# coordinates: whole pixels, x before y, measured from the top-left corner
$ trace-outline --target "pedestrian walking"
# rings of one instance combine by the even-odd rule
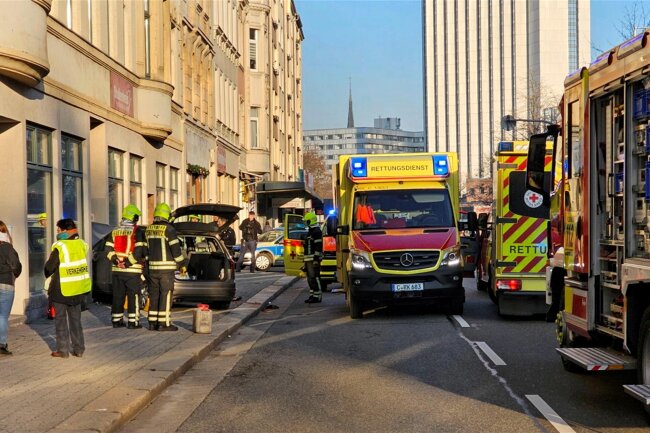
[[[54,357],[65,358],[69,356],[70,343],[72,343],[72,354],[77,357],[82,357],[85,347],[81,318],[81,305],[84,298],[91,289],[91,280],[87,260],[87,256],[89,248],[86,242],[80,239],[75,222],[67,217],[56,222],[57,240],[52,246],[50,255],[44,267],[45,278],[51,278],[48,291],[49,297],[55,309],[56,349],[50,354]]]
[[[305,303],[320,303],[322,299],[322,286],[320,278],[320,264],[322,259],[323,245],[323,237],[321,229],[317,222],[317,216],[314,212],[309,212],[305,215],[303,220],[308,229],[307,237],[304,242],[304,254],[303,258],[304,264],[304,268],[310,290],[310,294],[309,298],[305,300]]]
[[[8,329],[8,319],[12,308],[15,292],[15,279],[21,274],[22,266],[17,253],[13,247],[12,243],[12,239],[7,226],[3,221],[0,221],[0,355],[12,355],[7,343]]]
[[[262,234],[262,228],[259,222],[255,218],[255,212],[250,210],[248,218],[241,223],[239,227],[242,233],[242,244],[236,266],[236,271],[240,273],[243,263],[244,257],[247,251],[251,253],[251,260],[250,271],[252,274],[255,270],[257,240],[259,234]]]
[[[178,267],[183,275],[186,271],[187,262],[183,256],[176,230],[169,222],[171,211],[170,207],[165,203],[159,203],[154,210],[154,222],[146,228],[145,233],[148,251],[148,277],[150,306],[148,316],[149,330],[156,331],[177,331],[178,329],[171,321],[171,310],[175,273]]]
[[[120,225],[112,231],[111,238],[105,245],[105,251],[109,260],[112,264],[112,294],[113,292],[111,315],[113,329],[127,326],[128,330],[142,328],[139,322],[140,312],[140,297],[142,286],[143,265],[147,254],[147,244],[144,229],[137,224],[142,213],[136,205],[130,204],[123,209]],[[128,316],[127,325],[123,322],[125,295],[127,299]]]

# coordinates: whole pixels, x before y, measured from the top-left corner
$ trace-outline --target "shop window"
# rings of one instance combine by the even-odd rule
[[[130,157],[130,164],[129,199],[129,203],[134,204],[139,208],[142,209],[142,158],[138,156],[132,155]]]
[[[109,219],[108,221],[109,225],[116,226],[120,221],[122,208],[124,207],[123,203],[124,183],[123,165],[124,153],[118,150],[109,148],[108,153],[108,177]]]
[[[62,135],[61,144],[62,189],[63,218],[71,218],[76,222],[79,232],[83,234],[83,223],[84,217],[83,208],[83,165],[82,150],[83,146],[81,140],[67,136]]]
[[[43,270],[44,264],[49,254],[49,247],[53,240],[53,228],[52,201],[53,194],[52,185],[52,144],[50,131],[29,125],[26,130],[27,164],[27,201],[28,223],[28,258],[29,288],[30,292],[36,292],[44,289],[44,279]]]

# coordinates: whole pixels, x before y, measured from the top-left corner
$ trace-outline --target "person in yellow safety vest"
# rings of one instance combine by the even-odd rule
[[[107,257],[112,263],[112,289],[113,293],[111,315],[113,328],[125,327],[123,319],[124,311],[124,299],[127,295],[128,315],[127,329],[136,329],[141,328],[139,321],[140,313],[139,309],[140,301],[139,296],[141,292],[143,268],[147,253],[147,244],[144,229],[136,225],[142,213],[136,205],[130,204],[123,209],[121,223],[112,233],[111,237],[105,244],[105,250]]]
[[[317,217],[315,213],[310,212],[305,215],[303,220],[308,229],[308,233],[304,243],[304,254],[303,258],[304,264],[304,268],[310,290],[310,294],[309,298],[305,300],[305,303],[320,303],[322,299],[322,285],[320,279],[320,263],[322,259],[323,243],[323,238],[321,229],[317,222]]]
[[[171,321],[171,309],[175,272],[178,267],[183,275],[187,272],[185,259],[182,254],[180,243],[175,229],[168,221],[171,215],[171,208],[165,203],[159,203],[154,209],[154,222],[146,228],[145,233],[148,251],[148,277],[150,306],[148,315],[149,325],[149,330],[168,331],[175,331],[179,329]]]
[[[51,277],[48,292],[49,297],[55,308],[56,350],[51,353],[52,357],[65,358],[69,356],[70,341],[72,345],[72,355],[79,357],[83,355],[85,348],[81,319],[81,305],[84,298],[91,289],[91,280],[87,258],[89,248],[87,243],[79,238],[76,225],[72,219],[67,218],[59,220],[56,224],[57,230],[57,240],[52,246],[51,253],[44,267],[45,278]]]

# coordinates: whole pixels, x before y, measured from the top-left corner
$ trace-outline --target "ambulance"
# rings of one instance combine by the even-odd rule
[[[338,214],[327,221],[328,233],[336,233],[337,278],[345,292],[350,318],[362,318],[365,309],[375,305],[410,303],[431,303],[446,306],[451,314],[462,314],[465,298],[463,286],[463,265],[459,229],[476,229],[476,213],[469,213],[467,227],[458,227],[459,203],[459,180],[457,154],[453,153],[411,153],[407,154],[349,155],[340,157],[334,173],[335,199]]]
[[[490,245],[485,249],[489,254],[484,265],[479,267],[477,278],[477,288],[488,292],[490,298],[497,306],[498,314],[506,316],[522,316],[547,313],[545,271],[547,263],[548,243],[548,223],[545,214],[538,217],[520,215],[517,211],[526,202],[531,206],[536,206],[535,199],[541,204],[542,196],[524,197],[524,191],[528,146],[528,141],[509,141],[499,143],[494,159],[494,185],[493,189],[495,196],[491,218],[493,225],[488,241]],[[549,154],[546,163],[551,165],[551,158]],[[552,149],[551,141],[548,149]]]

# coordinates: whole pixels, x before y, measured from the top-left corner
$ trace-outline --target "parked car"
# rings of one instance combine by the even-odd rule
[[[209,303],[220,309],[227,309],[235,295],[235,262],[229,250],[217,236],[222,230],[236,220],[240,207],[217,204],[193,204],[178,208],[172,212],[171,221],[177,232],[183,254],[188,260],[186,275],[176,274],[174,285],[173,302],[194,302]],[[95,299],[108,298],[112,296],[110,280],[110,264],[103,251],[106,240],[111,236],[110,232],[93,246],[93,295]],[[228,221],[221,228],[211,222],[214,216],[219,216]],[[199,215],[201,222],[189,222],[189,215]]]

